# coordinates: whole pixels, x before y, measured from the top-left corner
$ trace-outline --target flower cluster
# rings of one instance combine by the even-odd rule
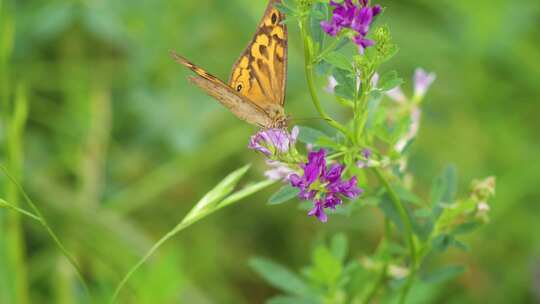
[[[287,132],[287,130],[275,128],[276,129],[269,129],[263,130],[257,133],[251,137],[250,142],[248,146],[251,149],[261,152],[269,158],[279,156],[280,154],[284,154],[288,153],[293,149],[294,149],[299,131],[298,127],[294,127],[290,133]]]
[[[344,166],[338,163],[331,165],[329,169],[327,167],[326,154],[326,150],[322,149],[318,151],[313,151],[309,153],[307,163],[301,165],[303,172],[303,177],[296,174],[289,175],[289,179],[292,186],[300,189],[299,198],[303,200],[314,200],[314,208],[309,212],[308,216],[315,216],[322,222],[327,222],[327,216],[324,210],[326,208],[335,209],[337,205],[342,204],[342,197],[353,199],[360,195],[363,191],[357,185],[357,180],[355,176],[348,180],[343,180],[342,177]]]
[[[332,36],[338,35],[343,29],[348,28],[356,32],[356,33],[352,40],[356,44],[357,44],[361,52],[366,48],[375,45],[373,41],[366,38],[367,35],[374,18],[382,12],[381,6],[377,5],[370,7],[368,1],[369,0],[359,0],[359,4],[355,4],[350,0],[346,0],[341,4],[337,3],[334,1],[330,1],[330,5],[334,7],[332,19],[330,22],[326,21],[322,21],[321,24],[322,29],[328,34]]]

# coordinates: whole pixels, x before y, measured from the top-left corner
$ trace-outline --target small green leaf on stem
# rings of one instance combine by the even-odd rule
[[[295,295],[310,295],[312,292],[311,288],[305,283],[295,274],[283,266],[267,259],[258,257],[260,258],[252,258],[249,262],[250,267],[254,270],[268,282],[273,286],[285,292]]]
[[[276,205],[284,203],[289,201],[294,198],[298,195],[300,190],[297,188],[291,186],[291,185],[287,184],[282,187],[275,193],[271,196],[268,202],[269,205]]]

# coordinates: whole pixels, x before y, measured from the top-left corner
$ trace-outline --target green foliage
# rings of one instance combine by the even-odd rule
[[[198,199],[233,169],[253,161],[255,169],[244,180],[258,180],[263,171],[263,162],[244,147],[253,131],[185,81],[187,73],[169,60],[168,50],[175,49],[226,81],[230,67],[250,38],[266,3],[262,1],[135,1],[131,2],[29,1],[0,0],[0,161],[24,187],[60,240],[82,266],[95,304],[107,302],[120,279],[170,227],[174,227]],[[418,66],[437,72],[438,80],[423,104],[422,126],[418,138],[407,144],[408,170],[401,173],[396,166],[402,155],[388,148],[372,159],[375,164],[393,164],[386,176],[410,214],[419,257],[425,257],[409,295],[408,303],[478,303],[529,303],[537,301],[530,283],[540,246],[538,214],[540,167],[534,160],[539,153],[536,96],[540,96],[540,52],[537,1],[439,1],[375,1],[386,8],[369,35],[378,45],[366,55],[381,62],[378,68],[358,57],[349,62],[361,68],[363,73],[397,71],[407,96],[411,95],[410,73]],[[296,201],[273,208],[264,204],[276,189],[266,190],[265,181],[226,196],[225,203],[251,193],[246,205],[224,209],[170,242],[137,271],[122,295],[122,303],[260,303],[276,292],[243,263],[249,256],[264,255],[289,266],[308,259],[310,245],[323,235],[347,232],[350,242],[341,275],[349,274],[349,282],[340,290],[362,303],[375,289],[374,299],[383,303],[397,302],[396,288],[402,287],[409,264],[409,249],[393,225],[389,242],[382,243],[384,200],[371,171],[351,167],[367,193],[351,204],[349,216],[333,215],[331,222],[322,227],[295,207]],[[28,303],[85,303],[89,301],[74,271],[21,197],[12,201],[7,196],[14,184],[0,175],[0,221],[21,214],[19,223],[0,228],[0,240],[11,243],[6,233],[19,229],[25,238],[15,246],[0,246],[0,258],[22,251],[22,264],[0,264],[0,303],[11,303],[15,284],[26,273]],[[356,72],[335,69],[322,59],[332,51],[347,56],[357,55],[347,36],[336,39],[318,33],[317,23],[329,2],[286,0],[281,8],[288,16],[290,56],[286,107],[293,120],[320,116],[310,102],[310,93],[306,86],[298,20],[313,15],[306,23],[314,52],[314,83],[324,111],[338,123],[345,122],[352,117],[357,83]],[[377,146],[393,147],[410,124],[409,111],[395,111],[379,85],[365,97],[368,116],[364,130]],[[321,120],[308,123],[325,134],[304,141],[327,147],[334,142],[333,150],[350,163],[356,151],[343,149],[347,136]],[[430,190],[435,174],[449,161],[454,162],[460,173],[454,188]],[[27,100],[27,120],[14,138],[22,145],[12,145],[14,105],[21,91]],[[495,198],[487,188],[467,191],[470,178],[494,174],[501,186]],[[291,296],[274,297],[269,303],[316,303],[314,299]],[[323,93],[329,74],[339,80],[333,96]],[[340,244],[327,248],[335,256],[341,256]],[[466,279],[454,280],[462,268],[466,264]],[[20,161],[18,169],[7,165],[13,158]],[[313,289],[308,277],[296,275]],[[478,209],[484,200],[492,210]],[[343,123],[348,133],[354,127]]]
[[[299,189],[293,187],[288,184],[282,187],[281,187],[279,191],[273,194],[269,199],[268,204],[271,205],[276,205],[284,203],[294,198],[296,198],[299,193]]]

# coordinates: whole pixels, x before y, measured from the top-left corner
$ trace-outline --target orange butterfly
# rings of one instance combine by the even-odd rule
[[[286,25],[284,23],[285,15],[273,6],[282,0],[270,0],[265,12],[257,28],[255,35],[233,67],[229,82],[227,84],[175,52],[171,53],[172,57],[179,63],[194,71],[197,75],[189,77],[189,80],[217,100],[239,118],[251,124],[266,128],[282,128],[287,126],[287,119],[284,109],[285,92],[287,75],[287,64],[288,38]]]

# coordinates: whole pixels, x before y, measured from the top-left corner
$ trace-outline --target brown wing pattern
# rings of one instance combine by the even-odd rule
[[[231,87],[238,92],[251,100],[263,109],[267,109],[269,104],[283,107],[285,98],[286,79],[287,71],[287,30],[286,25],[281,23],[286,17],[273,5],[282,1],[280,0],[271,0],[252,40],[233,67],[229,82]]]
[[[179,63],[194,71],[198,75],[189,77],[189,80],[203,90],[209,95],[217,100],[239,118],[249,123],[266,128],[273,126],[274,122],[268,114],[261,108],[234,90],[216,77],[174,52],[171,52],[171,56]]]

